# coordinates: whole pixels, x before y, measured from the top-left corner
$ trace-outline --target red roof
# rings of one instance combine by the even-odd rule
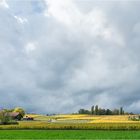
[[[20,113],[18,112],[11,112],[10,111],[9,116],[14,117],[18,116]]]

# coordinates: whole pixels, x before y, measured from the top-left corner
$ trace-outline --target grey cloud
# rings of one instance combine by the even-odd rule
[[[98,1],[70,0],[65,1],[61,0],[57,4],[54,0],[50,1],[50,5],[48,5],[43,1],[21,1],[13,0],[15,1],[6,0],[7,4],[9,5],[9,9],[0,8],[0,30],[1,28],[0,37],[0,95],[1,106],[6,107],[23,106],[28,112],[55,113],[63,113],[74,112],[81,108],[90,108],[91,105],[98,104],[107,108],[113,108],[123,106],[127,111],[135,110],[135,112],[139,112],[139,78],[140,74],[139,71],[140,67],[139,60],[139,24],[140,22],[138,17],[139,9],[139,2],[121,1],[104,2]],[[66,7],[63,12],[61,11],[61,6]],[[26,19],[26,22],[18,22],[21,20]],[[45,16],[47,11],[52,12]],[[65,14],[60,16],[61,12]]]

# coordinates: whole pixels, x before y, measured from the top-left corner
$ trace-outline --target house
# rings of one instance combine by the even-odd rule
[[[132,115],[134,116],[129,116],[129,120],[138,121],[140,121],[140,115]]]
[[[9,115],[13,120],[20,120],[24,117],[18,112],[10,112]]]

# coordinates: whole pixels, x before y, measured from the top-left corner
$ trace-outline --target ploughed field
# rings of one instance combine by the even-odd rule
[[[135,121],[129,120],[129,116],[127,115],[111,115],[103,116],[85,115],[60,115],[48,116],[42,115],[26,114],[26,116],[31,117],[35,118],[34,119],[33,121],[21,121],[17,122],[20,124],[16,125],[0,125],[0,129],[16,129],[14,130],[22,129],[22,130],[27,129],[31,129],[48,130],[56,130],[54,129],[61,130],[102,130],[140,130],[140,121]]]
[[[98,130],[0,130],[0,139],[12,140],[12,139],[14,140],[19,139],[17,140],[22,140],[27,139],[25,140],[38,139],[63,139],[72,140],[91,139],[140,139],[140,131],[116,131]]]

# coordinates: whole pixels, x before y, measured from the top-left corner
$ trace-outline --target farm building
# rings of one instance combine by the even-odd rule
[[[10,112],[9,115],[12,119],[16,120],[20,120],[24,117],[18,112]]]

